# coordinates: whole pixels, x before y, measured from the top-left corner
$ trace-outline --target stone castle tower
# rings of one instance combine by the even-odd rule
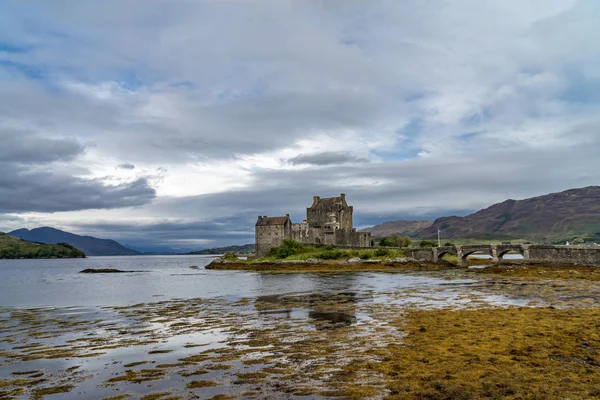
[[[314,195],[312,205],[307,208],[307,218],[301,223],[292,223],[288,214],[284,217],[275,217],[259,216],[255,226],[256,242],[256,253],[258,257],[266,255],[271,249],[280,245],[284,239],[292,239],[305,244],[314,245],[322,244],[327,245],[334,245],[344,247],[371,247],[371,234],[367,232],[357,232],[353,227],[353,207],[348,205],[343,192],[339,197],[323,198]]]

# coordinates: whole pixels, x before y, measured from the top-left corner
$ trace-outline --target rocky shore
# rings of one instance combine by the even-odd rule
[[[260,261],[230,260],[222,258],[217,258],[204,268],[206,269],[227,270],[266,271],[291,272],[350,271],[374,271],[397,270],[434,270],[452,268],[457,268],[454,264],[448,263],[426,263],[420,262],[412,258],[399,258],[384,260],[363,260],[359,258],[353,258],[345,260],[320,260],[316,259],[298,260]]]

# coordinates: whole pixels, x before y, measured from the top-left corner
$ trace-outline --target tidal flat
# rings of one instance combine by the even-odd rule
[[[182,299],[103,307],[0,307],[0,399],[87,398],[101,399],[286,398],[508,399],[586,399],[600,397],[600,283],[593,279],[571,279],[563,277],[511,276],[493,271],[453,269],[434,271],[311,273],[316,284],[313,290],[264,295]],[[409,285],[378,284],[405,277]]]

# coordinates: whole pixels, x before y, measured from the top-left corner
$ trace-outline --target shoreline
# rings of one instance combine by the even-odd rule
[[[273,261],[249,262],[240,262],[218,259],[216,259],[203,268],[210,270],[230,270],[264,272],[288,272],[292,273],[311,272],[353,272],[386,271],[427,270],[456,269],[465,269],[450,263],[423,263],[411,260],[402,262],[390,260],[375,260],[356,262],[340,261],[336,260],[320,261],[315,260],[309,261],[295,261],[291,260]]]
[[[316,272],[363,272],[418,271],[461,270],[481,274],[485,274],[517,277],[579,279],[600,280],[600,267],[591,265],[570,264],[558,263],[557,264],[516,260],[504,261],[497,263],[492,263],[487,260],[470,259],[468,267],[458,266],[450,262],[434,263],[417,261],[413,259],[367,260],[356,261],[352,260],[291,260],[269,261],[236,261],[217,258],[203,268],[210,270],[223,270],[257,272],[272,272],[293,273]]]

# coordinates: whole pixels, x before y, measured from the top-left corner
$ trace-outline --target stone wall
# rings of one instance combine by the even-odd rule
[[[413,258],[419,261],[426,262],[439,262],[445,253],[450,253],[457,256],[459,265],[467,266],[467,257],[475,252],[486,254],[492,257],[491,262],[496,262],[500,260],[504,254],[509,251],[513,251],[523,255],[524,260],[536,263],[581,265],[592,266],[600,266],[600,246],[565,246],[543,245],[469,245],[465,246],[459,246],[439,247],[416,249],[404,249]]]
[[[371,247],[371,234],[368,232],[358,232],[354,229],[332,229],[329,227],[311,227],[305,220],[302,224],[292,224],[291,235],[292,239],[305,244],[317,244],[341,246],[360,247]]]
[[[600,246],[563,246],[541,245],[528,245],[524,252],[525,258],[536,262],[559,263],[592,266],[600,266]]]
[[[284,239],[291,237],[291,230],[288,223],[287,225],[278,225],[256,226],[255,236],[256,234],[256,256],[261,257],[269,253],[270,250],[281,245]]]

